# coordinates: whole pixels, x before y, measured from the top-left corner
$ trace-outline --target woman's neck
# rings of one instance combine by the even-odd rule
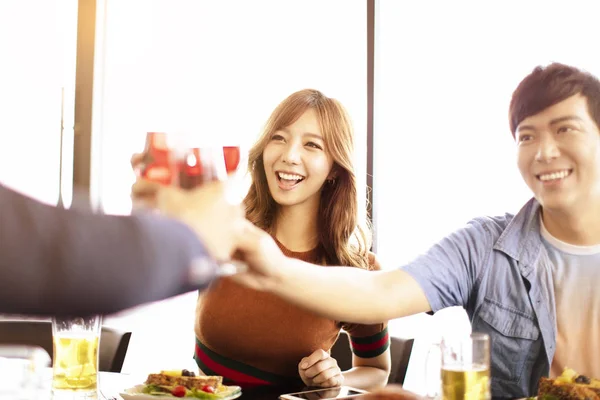
[[[301,204],[289,207],[281,207],[278,212],[275,222],[273,232],[278,241],[284,245],[287,249],[297,252],[308,251],[314,249],[319,242],[317,221],[318,213],[318,208],[314,207],[308,207]]]

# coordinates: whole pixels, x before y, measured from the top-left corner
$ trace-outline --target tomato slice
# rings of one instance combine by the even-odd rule
[[[209,393],[215,393],[215,391],[214,387],[208,385],[204,385],[201,389],[203,391]]]

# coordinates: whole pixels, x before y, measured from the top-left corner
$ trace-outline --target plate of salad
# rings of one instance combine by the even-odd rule
[[[175,398],[187,398],[207,400],[232,400],[241,396],[242,392],[240,386],[232,386],[222,385],[222,376],[197,376],[192,372],[185,370],[177,370],[173,371],[162,371],[157,374],[150,374],[144,383],[125,390],[119,394],[125,400],[172,400]]]

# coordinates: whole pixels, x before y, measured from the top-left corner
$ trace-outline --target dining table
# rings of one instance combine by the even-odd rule
[[[123,400],[120,394],[127,389],[143,383],[146,380],[147,374],[125,373],[99,372],[98,381],[98,390],[96,395],[88,398],[91,400]],[[305,386],[284,385],[282,386],[263,386],[248,388],[243,388],[239,399],[246,400],[277,400],[281,394],[292,393],[307,390]],[[55,397],[53,397],[50,391],[52,379],[52,368],[47,368],[44,372],[44,387],[48,389],[46,399],[59,400]],[[79,400],[80,397],[73,395],[72,400]],[[69,398],[61,395],[60,400],[66,400]],[[36,399],[41,397],[37,396]]]

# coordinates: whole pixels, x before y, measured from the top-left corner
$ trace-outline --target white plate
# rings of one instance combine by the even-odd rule
[[[125,400],[171,400],[178,399],[178,397],[166,394],[164,395],[152,395],[143,393],[143,389],[146,385],[138,385],[134,387],[128,389],[118,394]],[[241,388],[237,386],[229,386],[230,390],[237,391],[233,394],[225,397],[221,397],[220,400],[232,400],[237,398],[242,395]],[[183,397],[180,399],[196,399],[198,398],[192,397]]]

